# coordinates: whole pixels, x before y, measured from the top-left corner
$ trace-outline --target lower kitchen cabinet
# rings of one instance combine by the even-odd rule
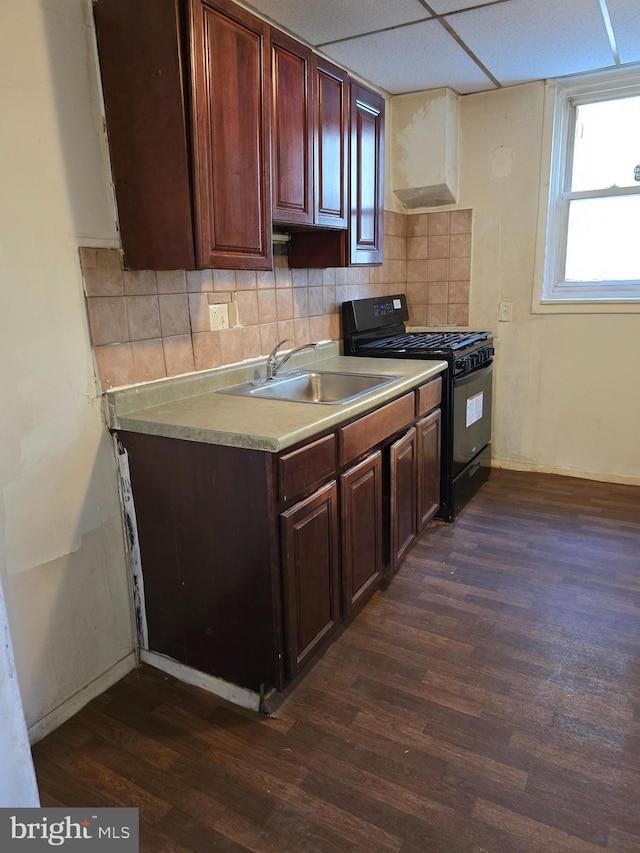
[[[392,444],[390,448],[390,494],[391,534],[390,571],[395,571],[406,552],[413,543],[417,530],[416,502],[417,498],[417,433],[413,426],[406,434]]]
[[[338,497],[337,483],[334,480],[281,515],[281,545],[282,557],[283,613],[287,677],[292,679],[314,655],[320,646],[338,627],[340,616]]]
[[[422,419],[416,424],[417,442],[417,519],[418,531],[422,530],[427,523],[435,514],[438,510],[440,505],[440,471],[441,449],[441,410],[438,408]]]
[[[384,520],[383,516],[382,453],[378,450],[340,476],[342,560],[343,611],[345,615],[350,615],[366,600],[376,587],[382,574]]]
[[[441,433],[441,409],[436,408],[423,418],[402,437],[392,444],[390,450],[390,489],[391,523],[390,571],[394,572],[417,536],[438,510],[440,505]]]
[[[281,540],[283,596],[283,616],[287,678],[291,679],[305,666],[336,629],[344,616],[350,616],[373,593],[382,574],[383,495],[382,488],[382,453],[377,451],[340,475],[340,512],[338,516],[338,489],[335,479],[281,514]],[[308,447],[315,449],[316,441]],[[300,453],[306,456],[306,447]]]
[[[440,473],[440,379],[435,379],[330,431],[278,453],[124,431],[117,434],[120,446],[127,452],[130,481],[122,483],[126,495],[130,487],[136,511],[127,518],[133,553],[139,544],[141,567],[134,580],[141,610],[138,614],[141,636],[147,650],[264,696],[273,689],[282,690],[323,650],[342,624],[367,602],[388,569],[395,571],[423,525],[437,510]]]
[[[137,433],[118,432],[119,443],[126,448],[143,578],[136,577],[137,601],[145,603],[145,613],[136,614],[140,624],[146,622],[148,650],[170,658],[192,668],[259,693],[262,685],[282,687],[281,611],[278,543],[273,521],[271,455],[257,451]],[[134,537],[133,520],[128,518],[127,533]]]

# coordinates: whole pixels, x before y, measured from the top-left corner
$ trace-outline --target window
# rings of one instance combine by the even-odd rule
[[[544,238],[544,246],[539,248],[540,305],[602,305],[640,301],[640,72],[566,79],[549,85],[547,90],[553,95],[553,109],[548,107],[547,123],[553,121],[548,197],[542,199],[538,232]]]

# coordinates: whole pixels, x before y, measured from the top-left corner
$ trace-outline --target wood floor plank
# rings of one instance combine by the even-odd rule
[[[452,525],[432,521],[409,553],[389,587],[378,592],[292,690],[272,718],[260,717],[146,666],[132,672],[33,748],[43,806],[139,806],[142,853],[207,853],[212,850],[264,853],[532,853],[640,853],[640,488],[523,472],[497,471]]]
[[[544,823],[491,802],[480,799],[474,813],[474,817],[490,825],[501,828],[519,840],[520,848],[528,853],[548,853],[552,851],[556,853],[600,853],[604,849],[602,845],[589,842],[583,838],[572,835],[564,830],[551,827]]]

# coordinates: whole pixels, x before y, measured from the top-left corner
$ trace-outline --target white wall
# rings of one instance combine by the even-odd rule
[[[460,98],[460,182],[459,207],[474,209],[470,323],[472,327],[492,328],[497,339],[494,446],[494,459],[507,467],[551,471],[609,481],[640,483],[640,384],[637,373],[640,332],[640,314],[533,314],[531,310],[542,140],[544,83],[536,83]],[[499,300],[513,301],[513,323],[497,322]]]
[[[11,640],[9,635],[2,584],[0,581],[0,673],[0,717],[2,721],[0,728],[0,808],[15,807],[36,807],[40,805],[34,770],[16,675]]]
[[[134,641],[114,457],[96,397],[77,247],[81,245],[118,245],[100,109],[90,0],[22,0],[1,4],[0,19],[0,275],[0,578],[4,586],[17,669],[27,723],[40,734],[88,698],[82,691],[88,684],[99,690],[133,666]]]

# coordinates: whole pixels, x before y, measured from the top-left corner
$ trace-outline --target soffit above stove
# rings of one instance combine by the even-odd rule
[[[447,87],[461,95],[537,80],[640,62],[640,3],[636,0],[454,0],[334,0],[252,0],[246,5],[390,95]]]

